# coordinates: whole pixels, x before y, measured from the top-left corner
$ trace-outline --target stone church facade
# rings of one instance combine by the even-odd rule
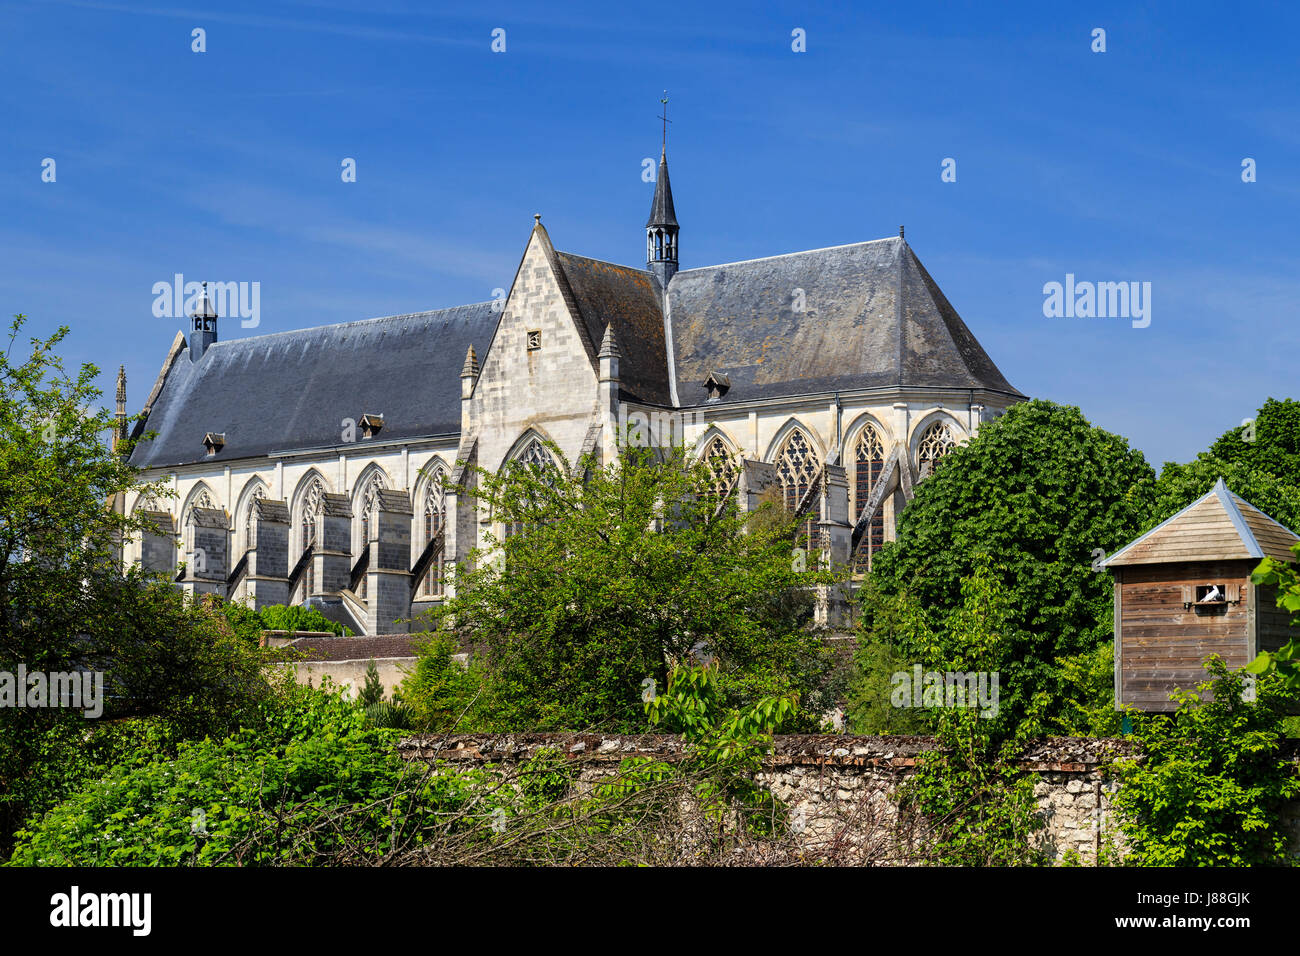
[[[666,158],[662,155],[649,222],[645,268],[624,266],[558,251],[537,216],[505,300],[225,341],[206,299],[174,341],[142,411],[131,462],[175,491],[172,498],[126,500],[125,508],[146,513],[157,530],[125,545],[123,559],[170,575],[191,593],[214,593],[253,604],[310,603],[361,633],[404,631],[409,618],[441,602],[455,585],[450,569],[503,530],[455,486],[473,487],[475,467],[496,470],[514,459],[553,463],[549,441],[573,464],[586,452],[610,462],[622,441],[679,441],[711,462],[721,490],[749,508],[771,487],[803,518],[822,559],[868,567],[916,487],[954,447],[1023,396],[1006,381],[901,236],[722,265],[679,269],[678,233]],[[832,625],[844,609],[836,596],[818,612]],[[119,419],[125,416],[124,382],[119,381]]]

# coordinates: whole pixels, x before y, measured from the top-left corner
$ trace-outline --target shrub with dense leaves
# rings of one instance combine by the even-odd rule
[[[1134,735],[1141,745],[1141,756],[1117,760],[1114,769],[1121,787],[1112,802],[1122,830],[1129,866],[1231,866],[1276,865],[1296,862],[1283,816],[1283,807],[1300,793],[1296,766],[1283,749],[1282,721],[1294,696],[1275,674],[1256,681],[1254,700],[1243,699],[1247,674],[1231,670],[1216,656],[1205,665],[1211,678],[1198,686],[1198,693],[1176,692],[1179,708],[1174,715],[1135,715]],[[1213,694],[1204,702],[1197,694]]]
[[[1090,425],[1077,408],[1037,400],[1014,405],[1005,415],[982,426],[976,438],[952,451],[918,488],[914,499],[901,514],[897,539],[878,554],[872,573],[877,590],[885,597],[905,595],[928,616],[930,629],[941,629],[944,618],[963,604],[963,586],[986,561],[1006,612],[1000,624],[1003,660],[1002,708],[1014,715],[1027,713],[1035,697],[1046,704],[1039,717],[1050,722],[1067,689],[1058,660],[1087,652],[1112,639],[1111,577],[1093,566],[1100,552],[1110,553],[1138,535],[1151,511],[1154,473],[1143,457],[1122,438]],[[911,660],[906,637],[891,632],[892,620],[864,601],[860,631],[865,641],[886,641]]]
[[[458,775],[429,775],[425,767],[404,762],[392,748],[393,732],[373,729],[362,707],[333,692],[304,689],[286,706],[263,706],[260,723],[250,724],[226,739],[183,743],[176,759],[147,759],[125,763],[58,806],[20,834],[11,865],[249,865],[322,863],[344,856],[382,856],[463,800],[465,778]]]

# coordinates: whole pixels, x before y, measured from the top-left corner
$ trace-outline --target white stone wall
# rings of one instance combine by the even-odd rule
[[[592,421],[604,421],[607,432],[596,448],[614,448],[609,431],[618,431],[608,409],[599,410],[598,371],[551,266],[549,240],[540,226],[533,231],[470,399],[462,404],[462,435],[472,430],[477,438],[477,465],[495,471],[533,436],[554,442],[571,462],[577,461]],[[377,438],[350,440],[340,424],[340,444],[331,448],[251,461],[191,465],[146,473],[148,481],[163,477],[175,496],[158,504],[173,515],[180,535],[178,561],[190,561],[194,545],[183,515],[204,496],[230,516],[229,568],[233,568],[247,549],[247,517],[255,491],[288,503],[291,519],[289,547],[291,567],[303,550],[302,511],[305,492],[318,474],[327,492],[347,494],[353,505],[352,559],[361,553],[361,494],[371,474],[380,472],[385,488],[407,491],[412,505],[411,563],[427,545],[423,504],[432,473],[453,471],[460,437],[390,445]],[[782,399],[755,406],[706,406],[675,413],[685,427],[685,444],[698,450],[717,433],[741,457],[775,462],[793,428],[803,428],[823,465],[833,450],[847,470],[851,502],[854,488],[854,445],[863,426],[870,422],[879,432],[887,457],[896,443],[905,451],[913,485],[917,479],[917,446],[924,431],[937,421],[945,421],[958,444],[970,439],[982,423],[1006,410],[1006,399],[964,389],[919,391],[899,388]],[[475,528],[454,527],[455,536],[475,547],[487,546],[486,533],[502,534],[490,515],[480,510]],[[905,503],[901,488],[883,503],[886,540],[894,538],[896,516]],[[140,561],[143,548],[137,540],[125,547],[125,561]],[[541,348],[528,349],[529,332],[541,332]],[[636,408],[652,415],[664,415],[665,409]],[[128,510],[137,506],[134,496],[127,501]],[[427,599],[422,586],[415,598]]]
[[[245,530],[254,490],[261,487],[269,499],[288,501],[291,515],[290,546],[291,565],[304,548],[300,512],[304,492],[316,474],[322,478],[327,492],[341,492],[353,497],[359,488],[359,481],[377,467],[383,470],[386,487],[410,492],[414,514],[411,548],[413,563],[427,543],[424,530],[424,493],[432,474],[438,470],[451,471],[457,447],[454,441],[371,448],[361,441],[324,452],[249,462],[223,463],[215,467],[196,464],[172,470],[152,470],[143,475],[148,482],[162,478],[175,496],[158,501],[159,508],[172,514],[180,531],[180,560],[186,560],[193,547],[190,530],[180,524],[187,510],[205,491],[216,506],[225,510],[231,519],[231,567],[249,547]],[[123,556],[128,563],[141,560],[139,540],[128,543]],[[129,512],[141,503],[138,495],[129,496],[126,504]],[[360,515],[354,501],[354,529],[360,529]]]

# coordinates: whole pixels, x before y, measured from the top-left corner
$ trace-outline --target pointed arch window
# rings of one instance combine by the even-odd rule
[[[721,500],[731,488],[739,472],[739,466],[734,455],[722,436],[715,436],[706,446],[701,456],[710,476],[710,489],[715,500]]]
[[[200,485],[198,489],[191,497],[182,514],[181,532],[183,536],[183,548],[186,553],[192,555],[195,545],[195,538],[193,522],[195,508],[215,509],[218,507],[206,485]]]
[[[809,438],[802,430],[796,429],[787,438],[777,459],[777,476],[782,487],[784,504],[787,511],[794,512],[807,494],[818,474],[821,464]],[[809,516],[800,529],[803,545],[810,554],[816,551],[815,526],[816,515],[810,510]]]
[[[378,506],[378,491],[386,487],[383,473],[376,469],[366,480],[357,499],[359,505],[357,518],[360,541],[355,555],[359,560],[369,547],[372,531],[375,527],[376,514]],[[358,597],[364,600],[367,596],[367,575],[360,575]]]
[[[303,552],[315,543],[318,516],[322,513],[325,488],[323,480],[317,475],[312,480],[302,498],[298,520],[298,525]],[[308,561],[303,574],[302,600],[306,601],[314,591],[314,561]]]
[[[884,444],[875,425],[866,424],[860,432],[854,445],[853,467],[854,471],[852,486],[853,496],[853,519],[856,524],[881,478],[885,465]],[[871,518],[854,557],[854,567],[858,570],[869,570],[872,557],[884,544],[884,509],[882,501]]]
[[[530,466],[540,469],[554,469],[556,465],[553,458],[539,438],[533,437],[529,441],[511,461],[516,465]]]
[[[194,496],[187,507],[183,517],[183,526],[187,527],[192,525],[193,513],[196,508],[214,509],[217,507],[208,489],[204,487]]]
[[[442,471],[438,468],[431,476],[425,492],[423,505],[424,538],[427,547],[429,542],[436,542],[435,549],[423,582],[424,593],[431,597],[441,597],[444,593],[444,554],[443,539],[446,516],[445,507],[445,490],[442,483]]]
[[[299,519],[299,525],[303,551],[314,543],[316,535],[317,519],[322,509],[325,490],[323,480],[315,476],[303,497]]]
[[[536,473],[544,475],[548,472],[558,473],[558,467],[553,457],[538,437],[533,436],[517,453],[509,463],[509,467],[531,469]],[[507,523],[506,536],[512,536],[523,530],[524,523],[516,520]]]
[[[259,485],[252,491],[247,503],[243,526],[245,552],[256,547],[256,523],[255,519],[256,509],[256,500],[266,498],[266,490],[264,486]]]
[[[374,519],[378,504],[378,491],[386,487],[383,474],[376,470],[366,480],[358,500],[359,504],[358,514],[360,539],[360,548],[364,549],[368,547],[371,537],[371,532],[374,526]]]
[[[936,422],[927,428],[918,445],[918,471],[921,479],[925,479],[933,473],[939,462],[955,448],[956,442],[947,424],[943,422]]]

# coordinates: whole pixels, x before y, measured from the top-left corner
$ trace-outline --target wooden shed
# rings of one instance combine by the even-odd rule
[[[1168,698],[1175,689],[1192,690],[1208,677],[1202,663],[1216,653],[1233,669],[1246,665],[1262,650],[1275,650],[1296,634],[1287,613],[1276,607],[1276,588],[1253,586],[1249,576],[1264,556],[1294,562],[1292,547],[1300,537],[1229,490],[1221,478],[1207,494],[1102,562],[1114,575],[1115,687],[1116,708],[1128,706],[1145,711],[1173,711],[1177,705]]]

